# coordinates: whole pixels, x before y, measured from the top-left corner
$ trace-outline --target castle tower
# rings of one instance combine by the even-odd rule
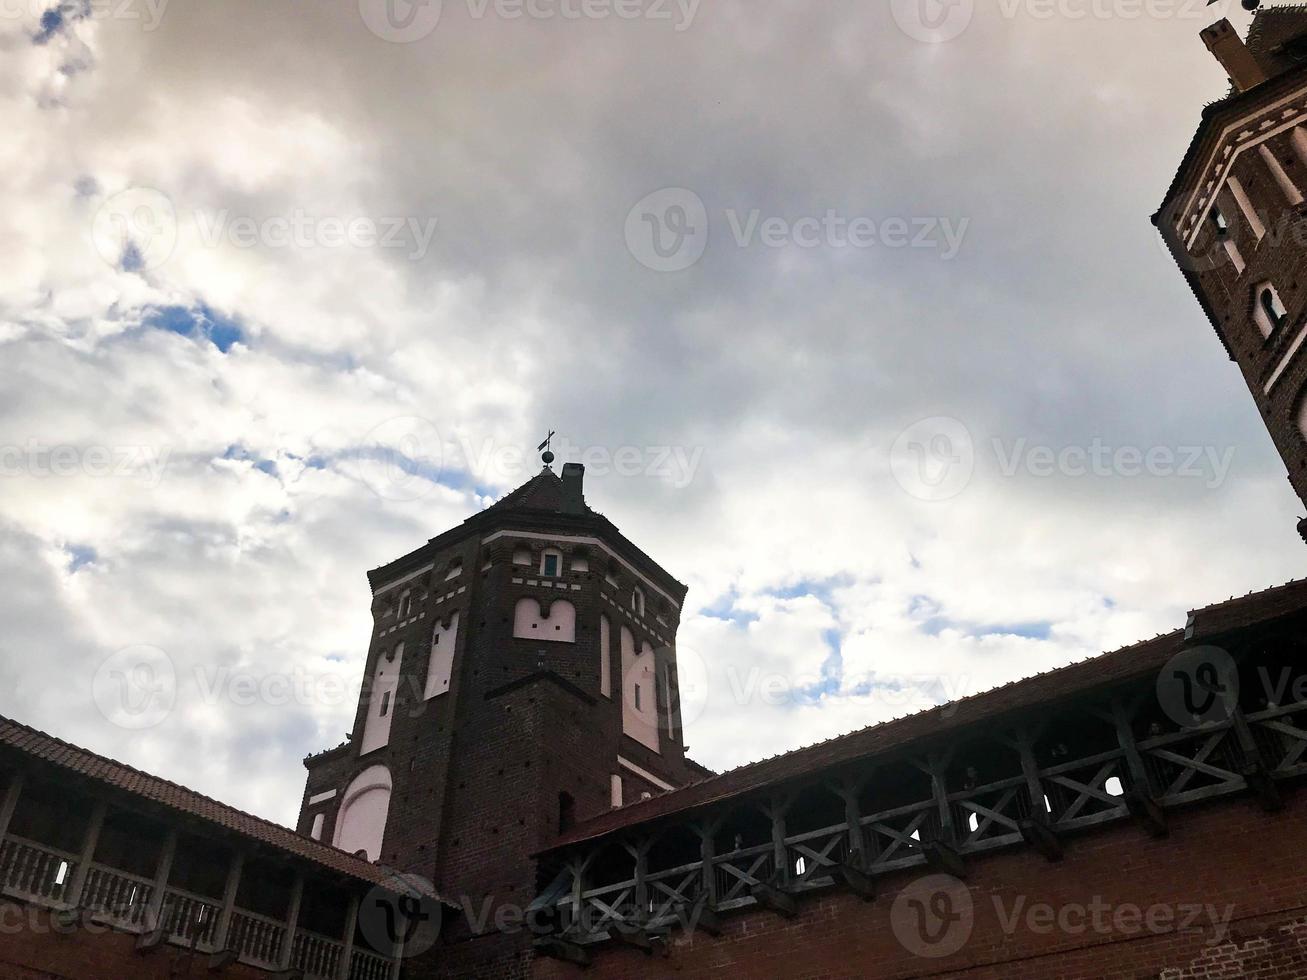
[[[1227,97],[1206,107],[1198,130],[1159,211],[1153,218],[1228,353],[1238,366],[1288,471],[1289,480],[1301,499],[1307,502],[1307,326],[1307,218],[1303,207],[1307,189],[1307,9],[1297,5],[1259,10],[1245,43],[1226,19],[1202,31],[1202,40],[1230,77],[1232,89]],[[1307,540],[1306,520],[1298,528]]]
[[[683,785],[708,773],[686,758],[680,723],[675,638],[686,589],[583,500],[583,466],[567,463],[560,478],[549,466],[491,507],[369,575],[373,620],[363,688],[351,737],[343,745],[307,759],[308,776],[298,830],[349,851],[432,880],[442,896],[481,911],[530,904],[538,885],[533,857],[571,823]],[[491,914],[484,935],[464,935],[459,956],[441,952],[442,970],[472,977],[529,945],[530,936],[496,935]]]

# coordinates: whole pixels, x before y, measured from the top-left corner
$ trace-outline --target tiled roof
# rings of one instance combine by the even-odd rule
[[[1298,63],[1291,43],[1307,32],[1307,5],[1295,4],[1270,7],[1264,7],[1257,12],[1246,39],[1247,46],[1269,75],[1275,75]]]
[[[580,824],[552,844],[550,850],[600,837],[624,828],[714,804],[796,779],[810,776],[921,740],[982,723],[1014,711],[1030,708],[1085,691],[1121,682],[1158,670],[1185,645],[1185,629],[1168,634],[925,711],[854,732],[714,776],[669,793],[620,808]],[[1195,639],[1213,639],[1225,633],[1307,609],[1307,579],[1208,607],[1190,614]]]
[[[563,486],[562,479],[546,466],[542,471],[486,509],[496,511],[516,509],[541,510],[555,512],[561,511]]]
[[[76,746],[0,715],[0,749],[8,750],[206,822],[216,827],[273,847],[332,871],[372,884],[383,885],[394,883],[393,873],[338,849],[295,833],[289,829],[219,802],[192,790]]]

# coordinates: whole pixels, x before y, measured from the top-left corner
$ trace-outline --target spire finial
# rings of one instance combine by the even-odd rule
[[[552,430],[550,430],[545,440],[537,447],[537,451],[542,452],[542,459],[547,469],[553,463],[556,457],[550,448],[552,439],[556,433]]]

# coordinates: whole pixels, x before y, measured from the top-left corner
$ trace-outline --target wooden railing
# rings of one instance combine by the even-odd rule
[[[6,893],[43,904],[59,904],[74,875],[77,859],[75,855],[10,835],[0,843],[0,886]]]
[[[802,812],[787,813],[790,803],[771,799],[731,804],[755,808],[772,817],[772,840],[740,841],[730,852],[712,853],[730,811],[701,813],[683,826],[687,840],[697,837],[707,858],[670,867],[648,866],[629,827],[624,839],[631,863],[605,865],[606,881],[597,887],[589,877],[611,840],[592,841],[561,856],[574,879],[572,888],[555,902],[564,938],[582,944],[603,942],[615,928],[657,931],[692,920],[694,908],[704,906],[719,912],[756,906],[760,885],[792,895],[846,884],[845,866],[867,877],[940,862],[938,844],[958,859],[1033,841],[1044,847],[1062,835],[1130,818],[1146,822],[1164,820],[1164,810],[1254,790],[1268,808],[1276,806],[1276,782],[1307,775],[1307,700],[1245,713],[1236,709],[1226,720],[1186,727],[1153,720],[1141,738],[1124,698],[1104,699],[1080,705],[1097,736],[1075,749],[1056,741],[1037,760],[1034,749],[1035,733],[1023,727],[993,728],[982,735],[1013,763],[1000,778],[983,781],[947,768],[948,754],[900,759],[919,771],[917,798],[865,814],[858,806],[875,797],[875,784],[866,777],[850,792],[847,771],[820,788],[832,798],[844,797],[851,820],[789,833]],[[962,786],[945,785],[949,772]]]
[[[144,927],[150,899],[153,892],[153,883],[148,879],[93,863],[89,869],[81,900],[80,905],[95,912],[99,918],[122,928],[137,930]]]
[[[390,980],[393,970],[393,962],[384,957],[364,950],[355,949],[352,955],[348,980]]]
[[[162,916],[164,929],[170,940],[180,945],[193,947],[208,952],[212,950],[222,910],[220,902],[170,886],[166,891]]]
[[[285,922],[243,910],[237,910],[233,913],[227,945],[236,951],[246,962],[269,969],[276,969],[280,967],[282,946],[286,938],[287,926]]]
[[[301,969],[307,977],[334,980],[338,977],[344,948],[344,943],[311,933],[302,931],[296,934],[291,964],[293,968]]]

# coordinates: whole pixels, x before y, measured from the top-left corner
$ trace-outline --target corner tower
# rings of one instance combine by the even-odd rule
[[[708,772],[686,759],[679,712],[675,639],[686,588],[584,502],[582,465],[565,464],[561,478],[549,467],[489,508],[368,576],[374,598],[365,679],[351,736],[344,744],[305,760],[308,776],[298,830],[394,868],[428,877],[444,896],[479,909],[527,905],[535,895],[535,855],[572,822],[690,783]],[[476,935],[465,936],[473,961],[503,957],[509,937],[489,935],[480,954]],[[461,975],[477,975],[477,966],[463,961]]]
[[[1231,359],[1235,360],[1288,471],[1289,482],[1307,504],[1307,210],[1307,7],[1292,5],[1258,10],[1246,42],[1225,19],[1203,31],[1201,38],[1231,79],[1231,94],[1203,110],[1202,121],[1159,211],[1152,217]],[[1307,520],[1298,527],[1307,540]]]

